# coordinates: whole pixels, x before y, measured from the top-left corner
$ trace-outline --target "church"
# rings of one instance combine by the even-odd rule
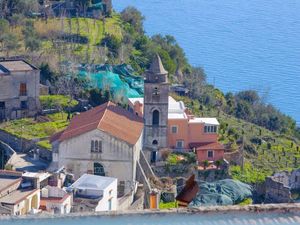
[[[166,148],[182,152],[194,151],[197,155],[197,159],[199,163],[206,161],[213,162],[224,159],[224,146],[218,142],[218,129],[220,124],[216,118],[202,118],[194,116],[185,106],[183,102],[177,101],[169,95],[169,90],[170,86],[168,80],[168,72],[165,70],[159,55],[156,55],[148,71],[146,72],[144,88],[144,98],[130,98],[128,103],[131,112],[144,118],[144,129],[143,148],[147,157],[150,162],[155,162],[161,158],[161,150]]]
[[[54,135],[51,139],[52,147],[52,166],[53,170],[64,167],[68,173],[73,174],[75,179],[77,179],[86,173],[95,175],[113,177],[118,179],[118,184],[119,188],[123,193],[127,193],[134,189],[136,185],[136,169],[142,147],[143,127],[143,119],[123,108],[111,102],[109,102],[73,117],[68,127],[63,131]]]
[[[161,153],[163,149],[170,149],[174,151],[185,152],[194,151],[197,155],[198,162],[206,161],[213,162],[224,159],[224,147],[218,141],[218,131],[219,123],[216,118],[201,118],[193,116],[181,101],[177,101],[169,95],[169,90],[168,73],[164,68],[159,55],[156,55],[149,69],[145,74],[144,89],[144,98],[132,98],[128,100],[129,109],[125,109],[111,102],[109,102],[82,113],[73,117],[68,127],[63,131],[56,134],[51,138],[53,159],[52,168],[58,169],[63,167],[77,179],[85,173],[103,176],[114,177],[118,179],[119,187],[122,187],[124,193],[133,189],[137,184],[136,180],[137,168],[140,158],[141,151],[143,151],[148,161],[153,163],[161,159]]]

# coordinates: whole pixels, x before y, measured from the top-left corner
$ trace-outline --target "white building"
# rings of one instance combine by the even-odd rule
[[[102,105],[74,117],[66,130],[55,135],[51,138],[53,157],[52,169],[57,169],[65,166],[67,172],[73,174],[76,180],[85,173],[103,176],[116,177],[119,182],[119,191],[125,194],[133,190],[136,185],[136,169],[142,147],[143,119],[111,102]]]
[[[67,214],[71,212],[72,202],[72,195],[68,193],[64,190],[60,188],[56,187],[46,186],[41,191],[41,195],[40,208],[45,211],[51,212],[55,214]]]
[[[118,209],[117,188],[118,183],[116,178],[99,176],[87,174],[82,175],[75,183],[73,183],[69,189],[73,191],[74,195],[73,211],[76,212],[93,211],[97,212],[102,211],[114,211]]]

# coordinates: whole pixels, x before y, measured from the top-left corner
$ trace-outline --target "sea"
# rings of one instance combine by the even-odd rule
[[[118,12],[129,6],[133,6],[140,10],[146,19],[144,23],[146,33],[151,36],[155,34],[168,34],[173,35],[184,50],[191,65],[203,67],[206,73],[208,82],[225,92],[235,92],[248,89],[253,89],[258,91],[265,102],[273,104],[282,112],[294,118],[300,125],[300,0],[179,0],[113,0],[114,7]]]

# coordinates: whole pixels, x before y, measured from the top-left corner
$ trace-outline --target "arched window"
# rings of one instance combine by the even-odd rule
[[[98,141],[96,139],[95,144],[95,152],[98,152]]]
[[[154,110],[153,112],[152,119],[152,125],[159,125],[159,115],[160,117],[159,112],[158,110]]]
[[[106,176],[105,175],[104,167],[99,163],[95,162],[94,165],[94,175],[102,176]]]
[[[91,152],[94,152],[95,150],[95,144],[93,140],[91,142]]]
[[[153,140],[152,145],[158,145],[158,141],[157,140]]]

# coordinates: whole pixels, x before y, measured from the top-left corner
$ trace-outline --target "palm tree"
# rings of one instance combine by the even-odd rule
[[[219,169],[222,163],[221,160],[217,160],[215,163],[217,167],[217,169]]]
[[[203,162],[204,170],[206,170],[207,166],[208,168],[209,162],[208,160],[204,160]]]

